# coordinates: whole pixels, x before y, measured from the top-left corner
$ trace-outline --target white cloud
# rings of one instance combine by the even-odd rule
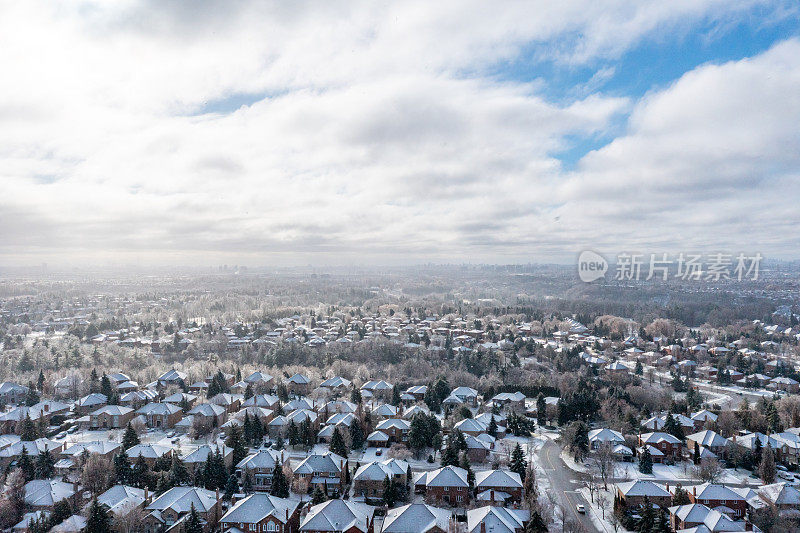
[[[230,256],[250,263],[332,261],[549,259],[593,239],[624,242],[627,225],[599,215],[633,207],[644,217],[653,217],[630,192],[639,188],[668,203],[679,197],[689,221],[698,220],[688,207],[699,201],[735,202],[735,192],[749,185],[747,169],[756,169],[762,182],[785,179],[798,163],[780,149],[796,137],[789,123],[794,108],[770,115],[796,82],[795,41],[750,61],[701,68],[635,106],[628,134],[585,159],[575,173],[565,174],[554,154],[565,147],[565,136],[605,132],[613,118],[630,108],[627,100],[594,93],[572,103],[550,103],[539,96],[535,85],[496,80],[484,74],[499,62],[513,61],[524,47],[561,62],[580,63],[615,57],[641,40],[690,29],[697,23],[735,18],[761,2],[686,1],[674,2],[508,2],[405,2],[387,5],[316,3],[17,2],[0,7],[0,59],[7,82],[0,84],[0,251],[3,261],[64,260],[130,257],[150,261],[214,261]],[[197,114],[210,104],[242,94],[264,94],[236,112]],[[714,164],[704,183],[724,194],[714,200],[690,198],[699,169]],[[639,227],[636,240],[662,233]],[[757,91],[772,91],[764,100]]]

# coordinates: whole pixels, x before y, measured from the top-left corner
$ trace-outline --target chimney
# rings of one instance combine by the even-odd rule
[[[696,486],[693,486],[692,491],[693,496],[696,498]]]
[[[285,520],[287,525],[288,525],[289,517],[288,507],[286,508],[285,509]]]
[[[665,485],[666,491],[669,492],[670,490],[669,483],[668,481]]]
[[[220,497],[219,490],[218,487],[215,491],[215,499],[218,503],[220,499]]]
[[[480,533],[486,533],[486,528],[485,521],[481,521],[480,528]]]
[[[147,487],[145,487],[144,490],[144,495],[145,505],[147,505],[149,500],[149,491]]]

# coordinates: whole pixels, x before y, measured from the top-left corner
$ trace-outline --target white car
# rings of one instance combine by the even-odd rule
[[[578,513],[585,514],[586,512],[585,506],[582,504],[578,504],[576,508],[576,509]]]

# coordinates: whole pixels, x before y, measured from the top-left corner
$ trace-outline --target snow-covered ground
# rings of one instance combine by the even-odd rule
[[[619,524],[617,524],[616,530],[611,522],[613,514],[613,485],[610,485],[608,491],[603,490],[602,487],[596,491],[593,499],[587,486],[577,490],[584,498],[588,505],[586,509],[587,516],[589,516],[596,528],[607,533],[625,533],[629,532]],[[600,506],[598,502],[601,498],[605,505],[604,511]]]

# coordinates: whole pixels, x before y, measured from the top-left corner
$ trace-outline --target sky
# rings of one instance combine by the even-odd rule
[[[46,2],[0,2],[0,264],[259,265],[570,262],[585,248],[604,252],[760,252],[767,258],[800,259],[800,7],[794,0],[639,0],[330,2],[150,1],[113,0]]]

